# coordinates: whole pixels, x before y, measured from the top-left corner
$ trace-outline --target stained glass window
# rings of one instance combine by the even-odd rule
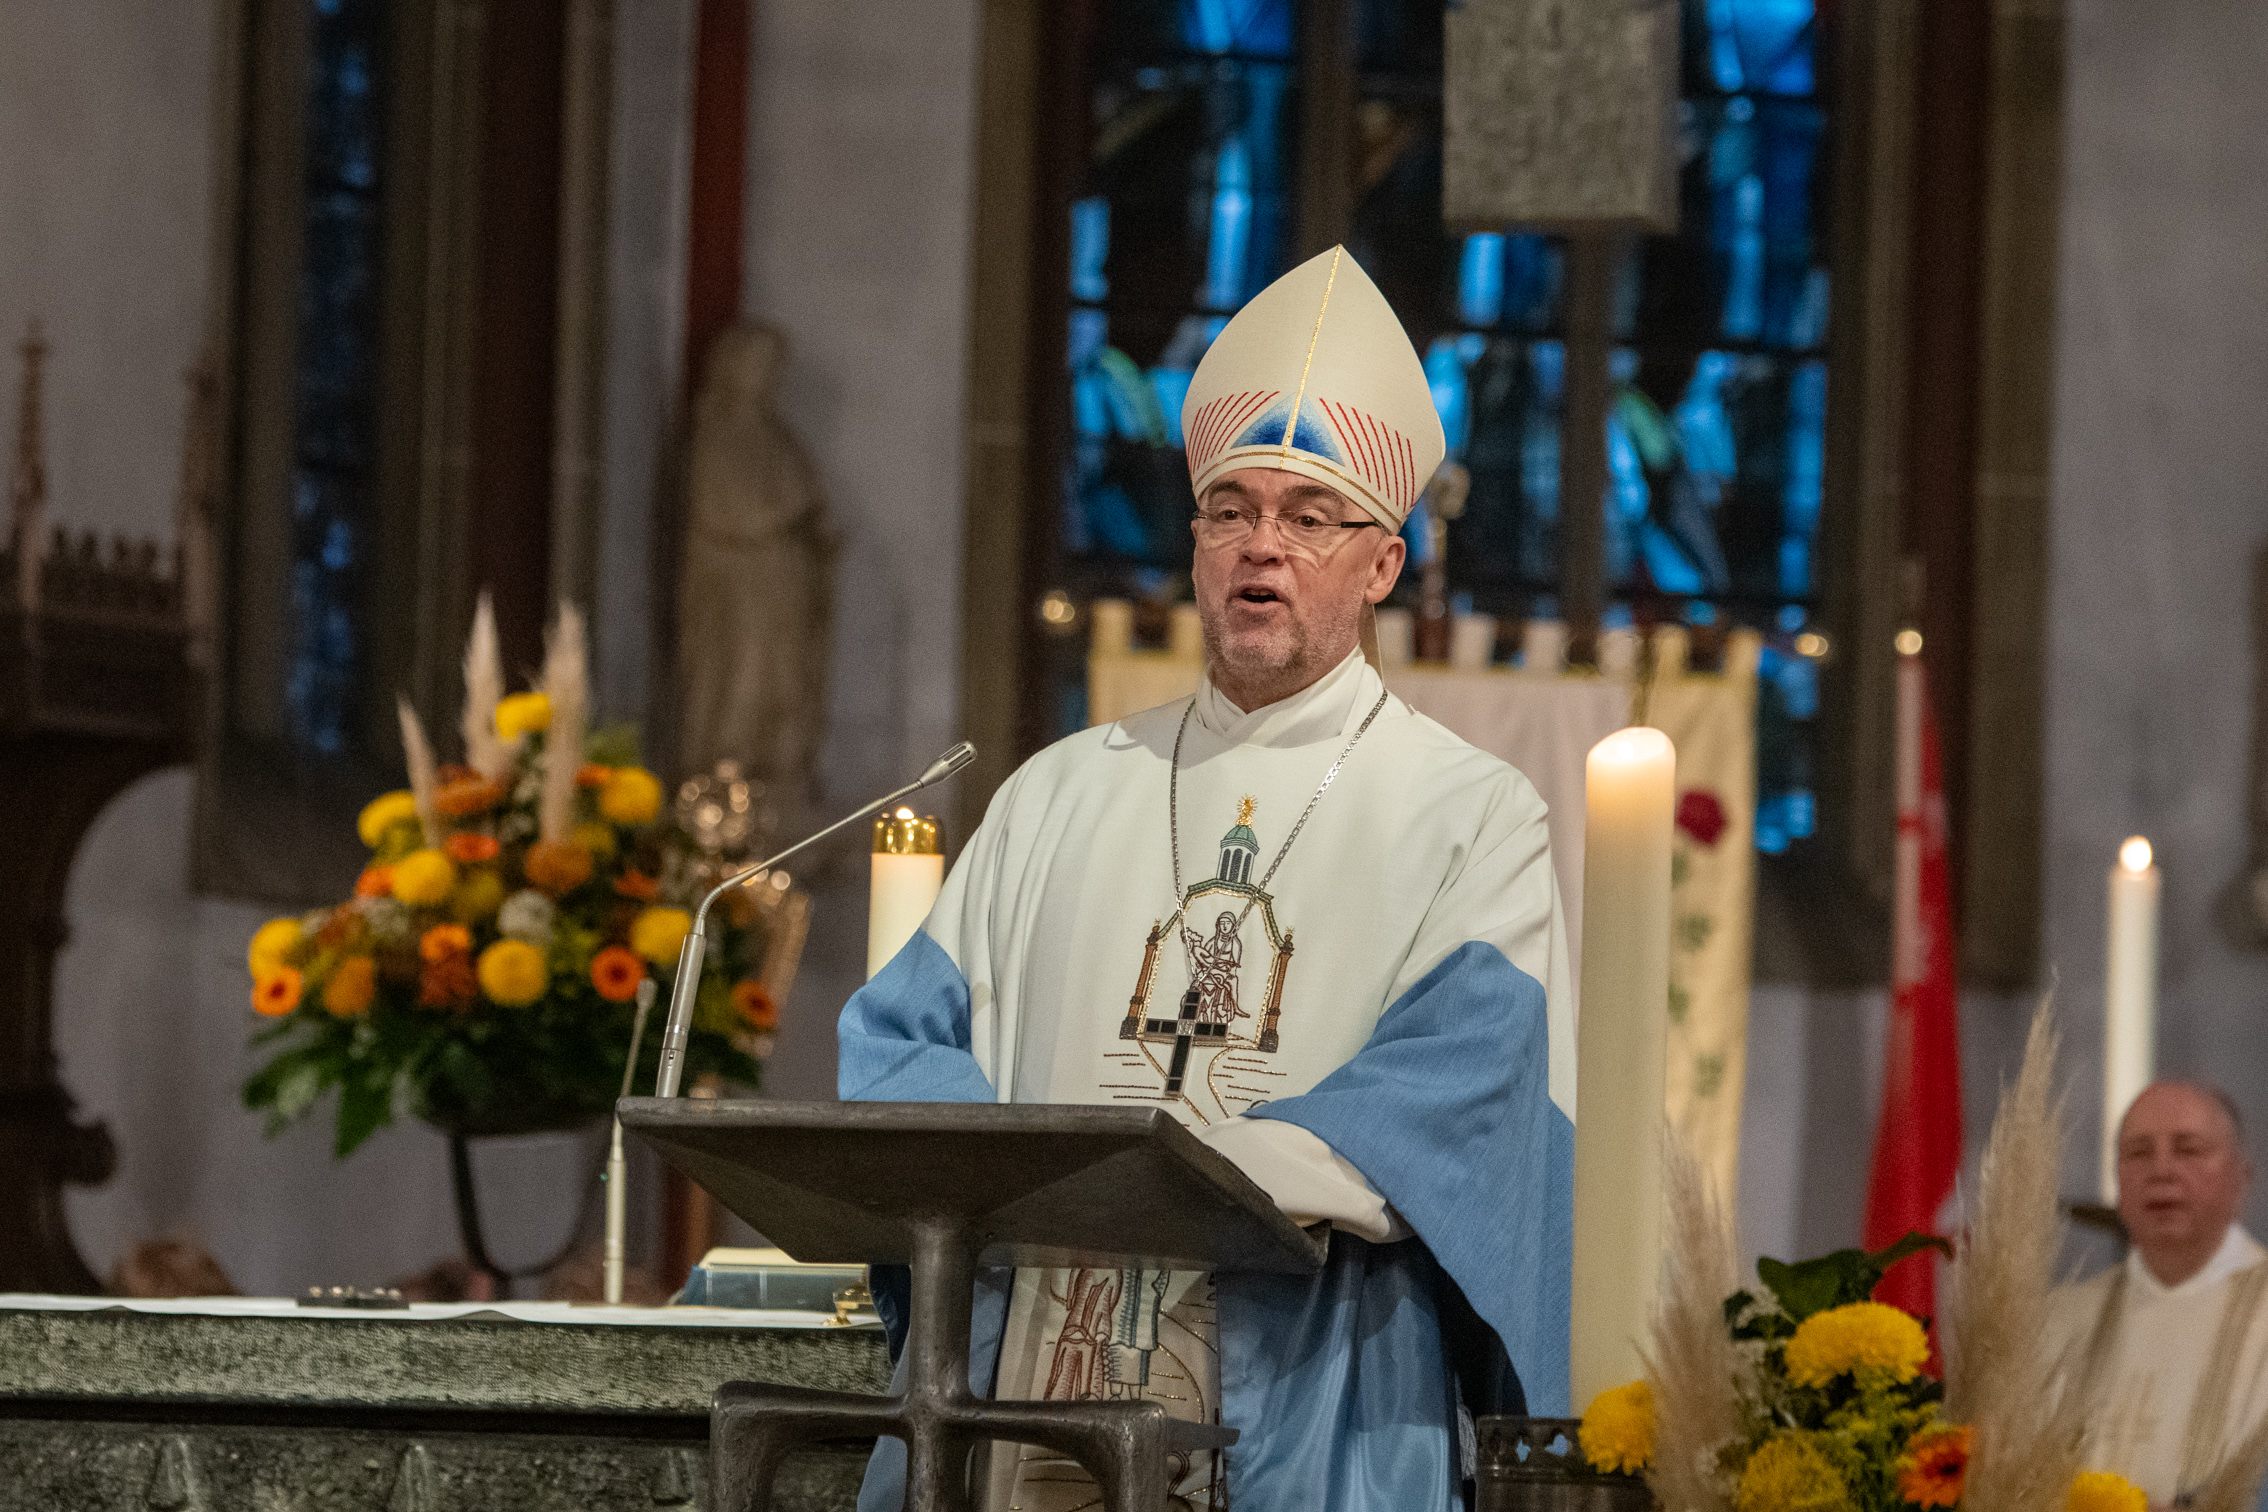
[[[1829,277],[1824,222],[1829,103],[1822,94],[1816,0],[1682,0],[1680,231],[1632,244],[1615,287],[1605,502],[1608,623],[1669,620],[1762,632],[1758,846],[1780,851],[1814,830],[1810,733],[1818,712],[1817,558],[1825,436]],[[1188,499],[1177,417],[1190,372],[1230,310],[1290,264],[1297,148],[1296,0],[1103,0],[1091,68],[1091,151],[1071,214],[1071,309],[1067,351],[1073,434],[1062,494],[1064,573],[1074,594],[1170,598],[1189,562]],[[1448,582],[1459,603],[1510,619],[1557,614],[1566,259],[1559,239],[1509,228],[1452,235],[1441,223],[1443,10],[1439,0],[1356,0],[1354,215],[1345,241],[1396,309],[1422,355],[1452,456],[1471,471],[1469,502],[1448,530]]]
[[[299,291],[292,470],[289,632],[285,696],[293,742],[314,754],[337,755],[355,744],[359,678],[368,652],[367,616],[361,596],[372,540],[381,200],[380,149],[383,0],[312,0],[309,9],[310,52],[305,110],[305,206]]]

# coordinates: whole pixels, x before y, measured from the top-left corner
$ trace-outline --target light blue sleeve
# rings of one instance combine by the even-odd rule
[[[1534,1414],[1554,1417],[1567,1411],[1571,1274],[1573,1126],[1548,1097],[1548,1030],[1544,988],[1492,946],[1475,941],[1457,949],[1387,1009],[1365,1048],[1308,1093],[1271,1102],[1249,1116],[1279,1119],[1308,1129],[1357,1167],[1417,1232],[1506,1347]]]
[[[888,964],[848,1001],[839,1021],[838,1097],[848,1101],[992,1102],[995,1092],[971,1052],[971,1003],[968,983],[944,949],[921,928]]]

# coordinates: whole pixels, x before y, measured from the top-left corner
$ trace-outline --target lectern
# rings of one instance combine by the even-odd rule
[[[765,1512],[778,1465],[799,1446],[825,1439],[886,1433],[908,1442],[907,1512],[959,1512],[968,1506],[969,1451],[987,1439],[1035,1444],[1073,1457],[1098,1480],[1107,1512],[1162,1512],[1170,1453],[1230,1445],[1235,1430],[1174,1420],[1158,1402],[987,1401],[975,1397],[968,1380],[972,1292],[977,1266],[1089,1266],[1312,1273],[1324,1263],[1325,1238],[1294,1225],[1256,1185],[1157,1107],[733,1101],[630,1098],[619,1104],[623,1125],[656,1145],[663,1157],[798,1261],[912,1265],[912,1305],[903,1394],[887,1398],[739,1382],[720,1387],[712,1404],[712,1512]]]

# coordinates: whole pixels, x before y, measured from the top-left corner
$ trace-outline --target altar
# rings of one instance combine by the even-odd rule
[[[421,1305],[382,1311],[299,1308],[289,1300],[224,1298],[151,1302],[0,1294],[0,1512],[140,1507],[166,1512],[238,1508],[420,1512],[479,1507],[658,1509],[706,1506],[710,1396],[725,1381],[757,1381],[873,1394],[886,1388],[889,1370],[878,1326],[833,1327],[819,1314],[697,1307],[607,1308],[556,1303]],[[849,1444],[798,1454],[780,1476],[776,1507],[804,1512],[847,1512],[854,1504],[867,1449]]]

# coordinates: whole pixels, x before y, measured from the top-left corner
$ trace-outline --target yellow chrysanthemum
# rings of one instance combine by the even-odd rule
[[[683,909],[653,906],[642,911],[633,922],[630,931],[630,945],[633,951],[647,961],[657,965],[673,964],[691,925],[691,915]]]
[[[603,816],[617,825],[633,827],[651,822],[659,811],[662,794],[660,782],[651,772],[639,767],[618,767],[611,770],[598,795],[598,807]]]
[[[593,821],[575,825],[569,836],[569,843],[586,851],[597,861],[611,860],[619,849],[613,825]]]
[[[287,958],[300,947],[304,938],[303,927],[297,918],[274,918],[260,926],[249,943],[247,954],[248,969],[256,978],[288,963]]]
[[[482,991],[490,1000],[506,1007],[522,1007],[533,1003],[542,997],[548,985],[548,966],[543,952],[527,942],[505,938],[489,946],[480,955],[477,962],[477,978]]]
[[[1651,1459],[1655,1419],[1654,1405],[1648,1385],[1641,1380],[1599,1392],[1582,1415],[1578,1441],[1585,1458],[1594,1469],[1603,1472],[1637,1472],[1644,1469]]]
[[[2066,1512],[2147,1512],[2149,1502],[2143,1490],[2122,1476],[2111,1472],[2087,1471],[2076,1475],[2067,1493]]]
[[[1783,1431],[1755,1450],[1741,1474],[1735,1494],[1735,1512],[1850,1512],[1852,1504],[1843,1476],[1808,1435],[1799,1431]]]
[[[1921,1322],[1898,1308],[1870,1301],[1849,1304],[1817,1313],[1802,1322],[1786,1346],[1785,1360],[1790,1379],[1800,1386],[1821,1388],[1844,1374],[1867,1374],[1900,1384],[1916,1377],[1928,1359],[1928,1339]]]
[[[414,907],[438,905],[449,897],[455,886],[457,878],[456,867],[442,850],[428,848],[414,852],[392,866],[391,883],[394,896],[404,904]]]
[[[473,925],[497,914],[507,894],[507,889],[501,877],[493,869],[482,867],[466,873],[449,898],[449,916],[460,924]]]
[[[495,724],[498,736],[508,740],[525,734],[547,730],[553,713],[548,696],[538,692],[528,692],[508,696],[500,700],[495,711]]]
[[[383,794],[369,802],[360,813],[357,823],[358,836],[365,846],[374,849],[380,844],[389,829],[398,823],[415,820],[418,816],[415,796],[406,789]]]

